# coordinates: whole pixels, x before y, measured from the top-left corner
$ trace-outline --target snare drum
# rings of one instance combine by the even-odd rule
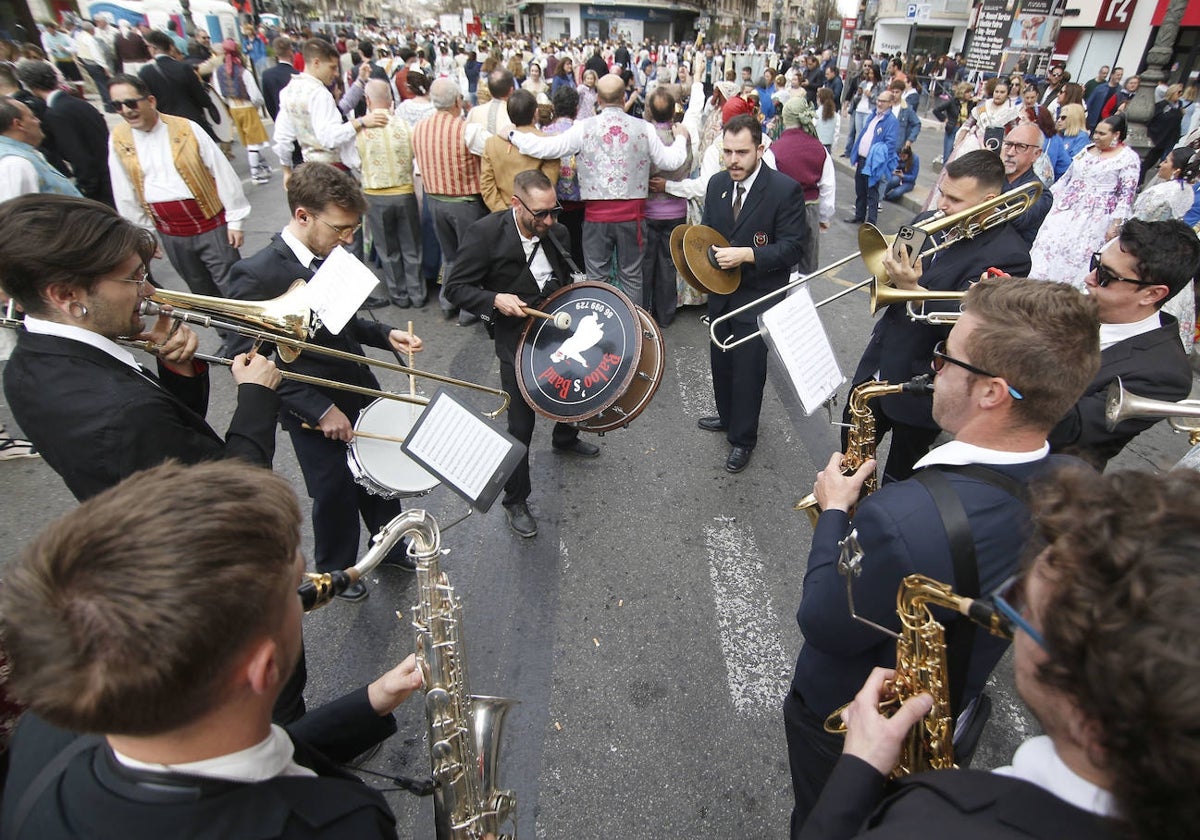
[[[648,404],[662,379],[664,350],[661,333],[649,315],[634,305],[624,293],[607,283],[581,282],[561,288],[546,299],[540,308],[549,315],[568,314],[572,322],[568,330],[557,328],[551,320],[530,318],[523,331],[516,352],[518,386],[526,401],[535,412],[550,419],[575,425],[579,430],[600,433],[628,425]]]
[[[402,451],[401,443],[356,436],[349,445],[347,457],[348,465],[355,481],[370,493],[389,499],[424,495],[439,484],[439,479],[429,473]],[[362,410],[354,426],[355,431],[399,437],[405,437],[424,410],[424,406],[379,397]]]

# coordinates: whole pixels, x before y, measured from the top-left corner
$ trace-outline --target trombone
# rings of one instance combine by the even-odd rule
[[[732,311],[713,319],[710,324],[710,341],[720,349],[727,351],[762,335],[762,329],[733,341],[720,341],[717,336],[717,325],[757,307],[861,256],[872,276],[817,302],[816,307],[822,307],[864,287],[871,287],[872,300],[871,313],[875,314],[879,307],[901,302],[908,304],[910,315],[913,311],[911,304],[927,300],[943,300],[960,298],[963,293],[937,292],[921,289],[911,291],[896,289],[888,284],[882,258],[893,246],[898,236],[883,234],[875,225],[865,224],[858,229],[859,251],[789,282]],[[943,231],[947,232],[942,242],[919,252],[922,259],[965,239],[971,239],[985,231],[1017,218],[1028,210],[1040,197],[1042,185],[1035,180],[949,216],[939,212],[911,227],[929,238]],[[955,313],[932,313],[920,319],[954,317]],[[929,323],[951,323],[951,320],[933,320]],[[897,293],[894,297],[888,289]]]
[[[235,333],[262,342],[275,343],[282,361],[290,362],[306,351],[428,379],[447,385],[466,388],[494,395],[501,401],[499,407],[483,415],[494,420],[509,407],[509,396],[504,390],[490,387],[316,344],[308,341],[320,325],[299,293],[304,281],[298,280],[285,294],[270,300],[257,302],[241,301],[160,289],[141,305],[142,315],[162,314],[187,323]],[[327,380],[320,380],[312,384],[351,390],[358,388]],[[396,398],[400,396],[368,388],[377,396]],[[209,313],[217,313],[237,320],[220,320]],[[289,373],[293,379],[302,375]]]
[[[1200,444],[1200,400],[1188,399],[1177,402],[1157,400],[1133,394],[1124,388],[1119,376],[1107,389],[1105,418],[1107,429],[1111,432],[1120,423],[1126,420],[1145,417],[1168,418],[1168,423],[1175,432],[1188,434],[1190,445]],[[1198,418],[1188,422],[1187,418]]]

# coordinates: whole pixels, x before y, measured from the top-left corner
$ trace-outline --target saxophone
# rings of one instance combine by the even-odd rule
[[[894,385],[884,381],[870,381],[862,383],[852,389],[848,401],[848,412],[851,422],[841,466],[842,473],[849,476],[868,460],[874,458],[876,447],[875,418],[868,401],[885,395],[907,393],[918,395],[932,394],[933,384],[930,376],[925,374],[908,381]],[[809,494],[795,504],[794,509],[803,511],[808,515],[811,525],[815,529],[821,510],[814,494]],[[863,490],[864,496],[877,491],[879,484],[879,475],[877,470],[867,477]]]
[[[951,709],[944,628],[932,615],[930,605],[953,609],[1001,638],[1012,639],[1012,627],[990,601],[956,595],[950,586],[919,574],[904,577],[897,594],[897,609],[902,631],[898,634],[856,615],[851,596],[851,613],[855,618],[897,637],[896,674],[890,685],[894,696],[879,705],[881,713],[890,716],[903,701],[922,693],[930,694],[934,702],[930,712],[910,730],[903,744],[900,759],[891,776],[896,778],[927,770],[950,769],[955,767],[953,751],[954,720]],[[853,534],[843,544],[843,556],[838,569],[847,573],[848,594],[850,579],[857,574],[862,553]],[[844,705],[827,718],[824,729],[832,733],[845,733],[845,725],[841,718]],[[847,562],[847,544],[859,554]]]
[[[372,538],[372,547],[353,568],[326,574],[309,574],[298,591],[306,611],[320,607],[375,568],[403,537],[410,536],[409,556],[416,562],[419,599],[413,610],[413,626],[416,631],[416,654],[425,684],[425,708],[430,739],[431,769],[436,785],[433,794],[437,840],[515,840],[515,832],[500,835],[499,830],[515,817],[516,797],[511,791],[496,790],[503,719],[514,700],[469,694],[467,664],[462,635],[462,606],[445,574],[440,569],[440,533],[436,522],[425,510],[409,509],[397,516]]]
[[[425,521],[415,530],[408,554],[416,561],[419,601],[413,608],[413,626],[416,632],[417,656],[425,681],[425,710],[429,730],[432,774],[438,785],[434,793],[435,825],[437,840],[481,840],[486,837],[502,840],[515,839],[516,796],[510,791],[497,789],[499,749],[504,716],[515,701],[497,697],[471,695],[469,691],[466,654],[462,636],[462,606],[440,565],[440,535],[435,521],[418,510]],[[513,821],[513,833],[500,834],[500,829]]]

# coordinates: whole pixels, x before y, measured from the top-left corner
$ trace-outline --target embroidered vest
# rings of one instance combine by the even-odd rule
[[[159,119],[166,125],[175,168],[191,192],[206,219],[211,219],[224,209],[218,194],[215,179],[200,156],[199,145],[188,119],[160,113]],[[139,201],[153,219],[154,215],[144,195],[145,176],[138,158],[131,127],[123,121],[112,129],[111,134],[114,150],[126,171]]]
[[[418,123],[413,129],[413,149],[420,167],[426,193],[435,195],[466,196],[480,194],[480,158],[468,151],[465,139],[466,123],[460,118],[439,110],[430,117]]]
[[[385,127],[363,129],[356,137],[356,143],[361,159],[362,186],[364,190],[380,190],[406,186],[410,192],[413,188],[413,158],[411,134],[407,121],[393,116]]]
[[[279,110],[287,112],[301,148],[303,160],[307,162],[320,162],[330,164],[341,164],[341,154],[335,149],[330,149],[323,146],[317,138],[313,128],[309,104],[313,95],[322,90],[327,95],[333,97],[319,80],[305,73],[301,73],[291,77],[291,81],[279,92]]]

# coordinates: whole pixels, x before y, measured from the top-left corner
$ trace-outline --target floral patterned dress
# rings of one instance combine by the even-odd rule
[[[1123,144],[1115,155],[1091,154],[1091,145],[1074,160],[1064,176],[1053,185],[1054,202],[1039,231],[1030,253],[1032,277],[1066,283],[1083,290],[1092,254],[1104,243],[1107,230],[1112,222],[1121,223],[1132,215],[1133,202],[1140,179],[1140,159],[1134,150]]]
[[[1164,221],[1174,219],[1182,220],[1192,206],[1194,196],[1191,186],[1182,180],[1158,181],[1145,189],[1137,198],[1134,204],[1133,211],[1135,217],[1144,221]],[[1178,319],[1182,343],[1187,351],[1191,352],[1195,340],[1196,314],[1194,282],[1189,282],[1182,290],[1163,305],[1162,310]]]

